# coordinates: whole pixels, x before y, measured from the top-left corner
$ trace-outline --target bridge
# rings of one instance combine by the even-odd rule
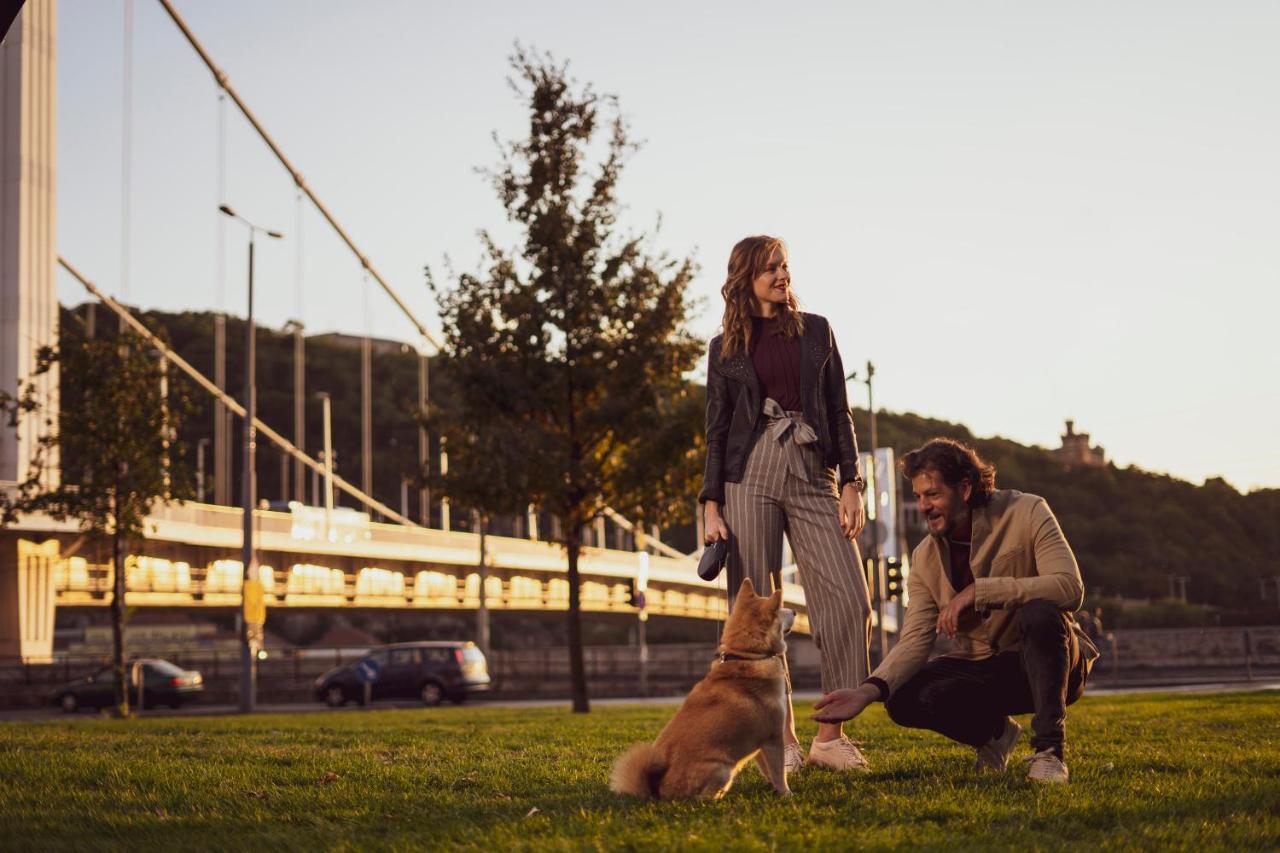
[[[258,510],[253,515],[260,545],[258,572],[271,607],[367,607],[442,610],[479,608],[482,598],[478,534],[371,522],[363,513],[347,513],[329,528],[332,535],[326,538],[322,510],[295,504],[290,512]],[[185,502],[164,507],[151,517],[145,546],[126,560],[127,605],[143,607],[239,607],[244,569],[239,560],[225,557],[240,547],[242,518],[240,509]],[[638,585],[645,593],[645,611],[650,615],[721,619],[725,616],[724,580],[712,586],[697,577],[691,559],[588,546],[580,558],[583,611],[639,614],[634,598]],[[564,552],[556,543],[489,534],[485,548],[484,606],[499,610],[563,610],[569,607]],[[77,540],[76,528],[45,518],[30,518],[22,525],[22,552],[28,561],[47,561],[55,604],[60,607],[100,607],[112,593],[112,567],[77,555],[63,556],[60,548]],[[803,611],[803,590],[789,584],[786,600]],[[808,632],[807,618],[800,614],[798,631]]]
[[[226,312],[215,306],[213,376],[205,376],[152,336],[165,365],[185,373],[215,401],[209,439],[213,452],[211,500],[159,506],[148,522],[146,540],[127,561],[125,604],[137,607],[238,608],[247,577],[262,581],[269,608],[360,607],[419,609],[563,610],[569,606],[564,550],[539,535],[535,524],[518,524],[523,536],[487,536],[482,568],[478,535],[452,528],[448,498],[420,490],[409,496],[401,478],[399,509],[386,499],[387,483],[374,483],[375,432],[372,415],[373,329],[359,338],[362,358],[360,473],[357,484],[335,473],[333,462],[306,445],[306,339],[301,320],[291,325],[295,343],[292,363],[260,366],[293,375],[294,413],[291,438],[283,425],[265,423],[228,392]],[[10,26],[0,50],[0,88],[14,94],[3,105],[0,218],[0,388],[16,391],[18,379],[32,375],[38,348],[58,343],[57,275],[68,275],[122,325],[153,336],[122,299],[114,299],[59,252],[56,237],[57,0],[27,0]],[[110,601],[112,566],[93,560],[75,523],[26,516],[0,534],[0,655],[45,660],[51,655],[56,608],[97,608]],[[608,509],[590,530],[580,564],[583,611],[640,614],[636,592],[643,593],[644,614],[714,620],[724,618],[724,590],[698,580],[694,560]],[[439,339],[408,306],[289,158],[169,1],[157,3],[209,72],[219,112],[218,192],[225,188],[227,109],[236,109],[292,182],[300,230],[305,206],[315,212],[363,271],[366,306],[375,285],[417,333],[418,407],[429,400],[428,358]],[[240,492],[232,464],[233,417],[247,423],[291,461],[280,482],[295,499],[287,512],[254,508],[255,545],[247,568],[240,558],[244,514],[232,498]],[[123,266],[117,294],[128,294],[128,185],[131,172],[132,0],[125,0]],[[19,430],[0,429],[0,489],[23,480],[38,443],[35,419],[27,418]],[[357,506],[306,506],[308,472]],[[418,465],[447,466],[446,450],[419,428]],[[38,393],[44,405],[56,411],[60,391],[56,371],[43,379]],[[792,582],[785,598],[800,613],[796,629],[807,632],[803,590]],[[225,218],[218,218],[219,265],[226,255]],[[302,236],[297,237],[299,312],[302,298]],[[48,486],[59,482],[57,465],[46,470]],[[218,293],[226,289],[219,269]]]

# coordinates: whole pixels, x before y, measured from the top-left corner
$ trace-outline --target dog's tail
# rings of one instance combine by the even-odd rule
[[[668,768],[666,760],[653,743],[638,743],[630,748],[617,759],[612,769],[610,780],[610,788],[617,793],[633,796],[643,799],[657,799],[662,778]]]

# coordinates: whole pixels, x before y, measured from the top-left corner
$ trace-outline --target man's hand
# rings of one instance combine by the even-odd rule
[[[704,542],[708,545],[720,539],[728,540],[729,531],[721,515],[718,502],[708,499],[704,504]]]
[[[851,482],[846,484],[841,491],[839,502],[839,521],[843,535],[848,539],[852,540],[862,531],[866,522],[866,513],[862,495]]]
[[[974,605],[976,584],[970,584],[953,598],[939,614],[936,624],[936,629],[953,640],[959,628],[959,621],[965,613],[972,610]]]
[[[841,688],[824,695],[815,702],[815,712],[811,718],[820,723],[838,723],[855,718],[868,706],[880,698],[880,690],[872,684],[863,684],[856,688]]]

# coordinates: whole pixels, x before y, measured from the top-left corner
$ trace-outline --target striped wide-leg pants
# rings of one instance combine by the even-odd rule
[[[822,691],[858,686],[869,675],[870,617],[869,593],[857,546],[844,537],[839,524],[838,492],[833,470],[824,466],[815,435],[800,413],[785,412],[771,399],[766,401],[763,416],[740,483],[725,483],[724,517],[731,536],[727,575],[730,606],[744,577],[750,577],[759,594],[769,594],[780,574],[784,531],[788,537],[796,558],[815,644],[820,651]]]

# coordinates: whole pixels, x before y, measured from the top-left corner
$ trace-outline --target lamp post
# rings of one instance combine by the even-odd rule
[[[868,486],[865,504],[868,516],[870,553],[869,557],[873,570],[873,590],[876,594],[879,648],[881,661],[887,652],[887,634],[885,623],[887,585],[884,571],[879,559],[879,531],[877,525],[879,510],[879,486],[876,475],[877,434],[873,390],[874,364],[868,359],[866,366],[866,377],[864,381],[868,392],[870,471],[866,481]],[[846,381],[858,381],[857,371],[853,371],[846,377]]]
[[[241,618],[241,656],[240,709],[242,713],[252,712],[256,703],[256,661],[254,651],[251,647],[251,629],[247,611],[249,583],[257,577],[253,530],[255,494],[256,390],[255,371],[256,351],[253,313],[255,236],[260,232],[273,239],[282,239],[281,232],[261,228],[237,213],[225,203],[218,207],[221,213],[242,223],[249,229],[248,257],[248,288],[245,355],[245,410],[243,448],[242,493],[243,531],[242,561],[243,569]]]

